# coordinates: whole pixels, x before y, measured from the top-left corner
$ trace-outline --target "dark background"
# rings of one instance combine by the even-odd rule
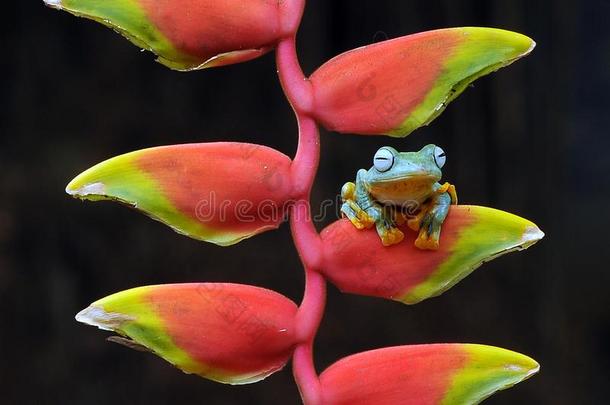
[[[162,225],[113,203],[79,203],[62,192],[70,178],[107,157],[150,146],[198,141],[235,140],[262,143],[292,155],[296,145],[295,121],[278,85],[272,54],[250,63],[188,74],[169,71],[106,27],[43,7],[42,1],[23,0],[3,3],[0,135],[0,404],[157,404],[300,403],[289,368],[258,384],[233,388],[183,374],[158,358],[104,342],[105,333],[74,322],[73,315],[96,299],[127,288],[149,284],[197,281],[229,281],[265,286],[300,301],[303,279],[300,263],[290,243],[287,225],[227,249],[182,238]],[[444,178],[457,185],[462,202],[496,207],[534,220],[548,236],[532,249],[490,262],[443,296],[412,307],[377,299],[343,295],[330,286],[328,307],[316,344],[316,360],[319,371],[345,355],[368,349],[401,344],[435,342],[467,342],[491,344],[529,354],[542,364],[540,375],[486,401],[490,404],[601,404],[606,403],[610,370],[610,317],[608,224],[609,173],[610,79],[609,0],[500,0],[488,1],[423,0],[309,1],[299,39],[300,54],[306,74],[337,53],[368,43],[433,28],[470,25],[501,27],[524,33],[538,41],[533,55],[491,76],[479,80],[432,125],[403,140],[322,133],[322,160],[313,202],[334,197],[343,183],[369,162],[377,147],[387,144],[409,151],[435,141],[449,154]]]

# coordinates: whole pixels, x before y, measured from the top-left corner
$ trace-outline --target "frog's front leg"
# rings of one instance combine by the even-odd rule
[[[372,227],[375,221],[368,213],[361,209],[355,201],[351,200],[347,200],[343,202],[341,207],[341,211],[352,223],[357,229],[364,229]]]
[[[375,223],[377,232],[384,246],[390,246],[401,242],[404,238],[404,233],[397,228],[395,220],[396,213],[394,207],[390,206],[384,206],[373,199],[364,183],[362,179],[366,172],[365,170],[360,170],[357,175],[354,193],[357,204]]]
[[[341,207],[341,211],[352,223],[357,229],[363,229],[370,228],[375,223],[375,219],[359,206],[356,200],[356,184],[349,182],[344,184],[341,191],[341,195],[343,203]]]
[[[370,228],[374,223],[381,241],[384,246],[389,246],[400,243],[404,238],[404,234],[401,230],[397,228],[395,220],[395,214],[392,207],[385,207],[373,201],[367,202],[358,202],[347,200],[342,207],[342,211],[358,229]]]
[[[419,230],[419,235],[415,242],[417,248],[431,250],[437,250],[439,246],[441,227],[447,216],[452,202],[457,201],[454,190],[451,190],[444,185],[439,187],[439,193],[435,194],[427,204],[422,209],[419,215],[413,220],[408,223],[412,229]]]

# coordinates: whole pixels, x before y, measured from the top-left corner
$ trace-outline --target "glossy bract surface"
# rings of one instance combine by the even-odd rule
[[[281,295],[270,290],[244,285],[212,283],[180,284],[142,287],[117,293],[95,302],[76,316],[78,321],[117,333],[137,345],[153,352],[185,372],[196,374],[208,379],[231,384],[244,384],[259,381],[283,367],[290,357],[295,340],[294,335],[294,320],[297,308],[293,302]]]
[[[524,249],[539,241],[544,235],[534,223],[509,213],[489,208],[476,206],[452,206],[442,229],[439,251],[425,251],[413,246],[417,234],[404,226],[405,239],[398,245],[384,247],[374,229],[358,230],[346,219],[335,222],[322,231],[324,258],[323,272],[328,279],[344,292],[391,299],[410,304],[441,294],[453,286],[485,262],[512,251]]]
[[[123,35],[137,46],[151,51],[157,55],[159,62],[171,68],[179,70],[191,70],[237,63],[253,59],[271,50],[282,36],[290,34],[297,27],[291,21],[299,19],[288,14],[299,14],[301,0],[274,1],[270,0],[70,0],[45,0],[46,4],[101,23],[112,28]]]
[[[531,52],[535,44],[530,38],[513,32],[488,28],[464,27],[424,32],[390,40],[352,50],[338,56],[321,66],[311,77],[315,100],[314,115],[327,128],[336,132],[375,135],[406,136],[416,129],[428,124],[442,112],[446,106],[467,88],[474,80],[509,64]]]
[[[539,366],[532,358],[507,350],[488,346],[464,344],[439,344],[435,345],[402,346],[380,349],[357,354],[343,359],[332,365],[320,375],[322,388],[323,404],[328,405],[365,405],[372,404],[395,405],[453,405],[476,404],[499,390],[508,388],[528,378],[539,370]]]
[[[66,191],[74,197],[89,200],[112,200],[127,204],[166,224],[178,232],[196,239],[222,245],[231,245],[251,236],[277,227],[283,222],[292,191],[290,172],[291,159],[274,149],[258,145],[242,143],[219,142],[168,146],[146,149],[119,156],[100,163],[79,175],[68,185]]]

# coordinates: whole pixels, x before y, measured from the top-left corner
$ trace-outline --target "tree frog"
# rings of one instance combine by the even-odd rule
[[[394,148],[386,146],[379,149],[374,156],[373,165],[369,170],[362,169],[358,171],[355,183],[349,182],[342,187],[341,194],[343,202],[341,210],[357,229],[364,229],[375,225],[384,247],[402,242],[404,234],[397,226],[406,222],[411,229],[419,232],[414,245],[421,249],[438,250],[441,227],[447,215],[451,204],[457,204],[457,197],[455,187],[449,183],[439,184],[442,174],[441,170],[446,161],[445,152],[438,146],[431,144],[424,147],[419,152],[399,152]]]

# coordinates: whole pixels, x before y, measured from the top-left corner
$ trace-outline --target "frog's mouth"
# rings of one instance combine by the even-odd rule
[[[431,194],[431,185],[439,179],[429,174],[411,174],[407,176],[397,176],[377,181],[373,184],[370,184],[368,188],[371,195],[378,199],[399,203],[403,203],[405,199],[422,200]]]
[[[376,180],[375,184],[387,184],[400,182],[419,183],[433,183],[440,180],[435,176],[428,173],[420,172],[421,173],[416,172],[408,175],[398,175],[381,179]],[[370,186],[374,187],[374,183]]]

